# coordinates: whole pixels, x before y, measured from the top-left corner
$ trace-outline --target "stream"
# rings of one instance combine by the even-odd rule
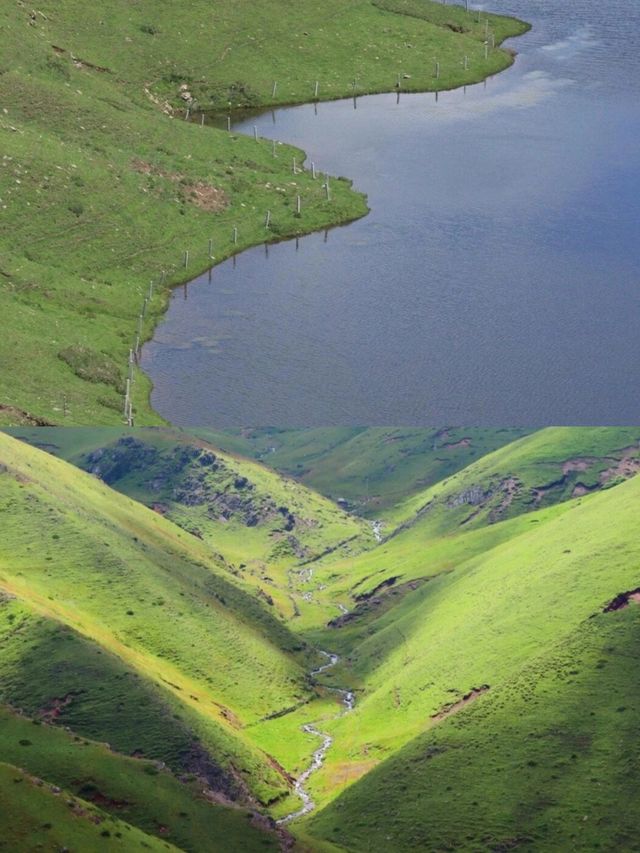
[[[312,811],[315,807],[315,803],[305,787],[310,776],[322,766],[326,755],[333,743],[333,737],[319,730],[309,722],[302,726],[303,731],[323,739],[320,747],[314,751],[311,762],[307,768],[297,779],[294,786],[294,791],[300,798],[302,802],[301,808],[288,814],[276,821],[280,825],[286,824]],[[354,694],[350,691],[338,688],[325,688],[341,695],[344,708],[336,717],[337,718],[353,710],[355,703]],[[311,677],[316,676],[335,666],[339,660],[339,655],[320,650],[321,654],[327,658],[328,662],[310,672]]]
[[[298,144],[322,172],[347,176],[369,197],[370,215],[348,226],[271,246],[253,248],[175,292],[165,319],[143,352],[142,365],[155,383],[151,402],[174,425],[242,426],[425,425],[452,423],[476,425],[629,424],[640,421],[637,366],[640,361],[640,241],[636,238],[640,211],[640,50],[640,4],[634,0],[492,0],[483,6],[532,21],[533,31],[509,43],[519,54],[513,67],[482,84],[440,94],[384,95],[321,104],[281,109],[235,120],[234,130]]]

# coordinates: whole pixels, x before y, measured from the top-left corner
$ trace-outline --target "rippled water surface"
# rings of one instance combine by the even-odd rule
[[[236,128],[297,144],[325,171],[353,177],[356,187],[368,193],[371,215],[349,226],[271,247],[252,249],[189,285],[187,299],[177,290],[166,318],[142,356],[155,385],[153,404],[175,424],[247,425],[428,424],[452,422],[477,425],[640,422],[640,396],[638,392],[640,281],[640,56],[635,43],[640,27],[640,5],[633,0],[598,3],[587,0],[493,0],[490,8],[523,17],[535,25],[531,33],[512,42],[520,54],[513,68],[480,86],[434,95],[383,95],[336,103],[290,108],[239,123]]]

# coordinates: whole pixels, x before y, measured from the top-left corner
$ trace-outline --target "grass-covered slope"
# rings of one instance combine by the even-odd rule
[[[505,690],[521,670],[568,641],[581,624],[598,614],[622,592],[635,590],[639,587],[640,544],[640,477],[609,489],[517,520],[498,523],[496,527],[528,523],[511,537],[452,567],[407,593],[395,606],[383,613],[367,631],[342,643],[339,629],[333,629],[334,647],[348,654],[347,665],[334,677],[357,688],[356,711],[327,726],[336,738],[337,748],[314,782],[319,798],[333,797],[340,788],[391,755],[406,742],[421,735],[437,721],[433,717],[478,690]],[[413,789],[410,764],[406,792]],[[512,817],[512,830],[517,827],[516,815]]]
[[[117,818],[107,815],[81,798],[74,796],[56,786],[47,785],[43,780],[26,773],[20,768],[0,761],[0,849],[8,851],[62,850],[85,851],[101,850],[110,851],[169,851],[178,849],[170,843],[149,835]]]
[[[38,801],[28,777],[45,781],[40,790],[49,795],[50,803],[59,800],[62,814],[48,820],[44,813],[37,811],[18,828],[4,812],[3,840],[13,839],[13,850],[34,849],[41,833],[52,850],[57,833],[58,849],[65,846],[75,850],[94,849],[75,839],[67,822],[78,820],[84,811],[88,826],[98,826],[97,836],[117,844],[119,838],[121,849],[131,849],[137,834],[130,835],[132,825],[147,834],[145,841],[153,847],[198,851],[258,850],[277,849],[277,838],[257,826],[251,813],[241,808],[229,808],[212,801],[197,778],[180,781],[157,762],[127,757],[106,746],[51,725],[40,717],[30,719],[0,706],[0,754],[4,762],[21,770],[13,777],[22,780],[12,785],[14,815]],[[122,820],[128,824],[123,831]]]
[[[135,5],[109,0],[91,8],[77,0],[43,0],[34,18],[20,7],[9,18],[30,27],[39,41],[56,46],[119,76],[135,91],[145,90],[174,105],[189,103],[179,98],[182,83],[204,109],[311,101],[318,80],[320,98],[352,96],[354,78],[357,93],[392,90],[402,74],[402,87],[407,90],[446,88],[481,79],[506,67],[511,61],[510,53],[496,49],[505,38],[523,33],[528,25],[514,19],[442,4],[432,0],[330,0],[322,4],[307,0],[296,4],[295,14],[287,0],[192,0],[166,4],[143,0]],[[490,51],[485,60],[484,42],[489,32]],[[436,79],[434,61],[440,60],[440,76]],[[466,54],[469,68],[465,71],[463,59]]]
[[[450,9],[450,21],[440,22],[438,4],[427,2],[418,18],[353,0],[332,0],[330,6],[307,0],[293,9],[282,0],[157,3],[150,0],[135,4],[114,0],[93,5],[70,0],[47,0],[32,8],[14,0],[0,8],[0,37],[3,47],[0,69],[0,208],[4,226],[0,234],[0,303],[5,331],[0,344],[0,423],[122,424],[129,349],[149,336],[167,304],[169,287],[210,266],[209,239],[217,262],[250,245],[344,222],[367,213],[366,201],[343,180],[331,180],[331,196],[306,172],[291,173],[294,156],[300,166],[305,155],[281,144],[273,157],[272,145],[180,120],[182,108],[195,97],[203,107],[224,108],[310,99],[318,79],[322,98],[351,94],[354,76],[359,91],[391,89],[402,71],[404,88],[444,87],[469,82],[504,68],[512,60],[505,51],[492,49],[484,60],[485,15],[479,23],[458,9]],[[137,424],[159,422],[148,403],[149,381],[134,367],[133,415]],[[524,25],[505,19],[489,20],[497,38],[522,31]],[[441,61],[441,78],[434,80],[434,55]],[[298,194],[303,202],[300,216],[295,212]],[[265,211],[271,211],[270,229],[265,228]],[[469,55],[469,70],[463,70],[462,56]]]
[[[602,613],[600,607],[556,645],[538,655],[509,681],[494,688],[470,705],[433,726],[313,818],[308,830],[349,850],[443,850],[638,850],[637,827],[640,814],[636,741],[640,716],[638,656],[640,651],[640,608],[633,604],[618,612]]]
[[[316,805],[309,815],[288,825],[306,850],[633,849],[640,800],[633,740],[640,718],[635,662],[640,614],[640,485],[637,429],[575,429],[542,430],[500,447],[388,511],[401,524],[380,543],[334,551],[304,564],[283,563],[295,609],[287,624],[230,561],[218,558],[202,540],[63,461],[3,435],[0,516],[6,537],[0,548],[0,703],[6,704],[2,759],[181,849],[198,849],[208,819],[241,837],[245,811],[208,813],[208,800],[257,797],[276,819],[300,808],[291,784],[309,765],[320,741],[307,724],[333,738],[321,765],[304,784]],[[66,432],[42,431],[41,444],[58,455],[105,465],[116,483],[147,501],[149,484],[170,474],[171,489],[183,489],[202,453],[212,454],[266,497],[289,482],[251,462],[214,450],[201,439],[174,431],[140,431],[133,455],[119,433],[79,429],[75,442]],[[339,653],[338,664],[315,678],[313,647]],[[303,485],[290,484],[304,507],[345,515],[323,499],[311,499]],[[74,761],[83,742],[96,766],[93,782],[80,774]],[[155,795],[132,795],[144,786],[152,767],[161,772]],[[37,720],[38,751],[23,745],[29,717]],[[356,707],[344,714],[344,694],[326,687],[354,691]],[[157,817],[168,800],[174,805],[161,832]],[[167,464],[187,448],[188,470]],[[193,816],[191,830],[179,820],[183,811]]]
[[[382,514],[381,545],[360,555],[333,554],[315,564],[312,579],[304,578],[298,589],[313,596],[313,607],[304,606],[300,628],[313,629],[336,618],[347,635],[369,631],[369,622],[420,583],[510,539],[547,517],[537,515],[532,522],[528,514],[546,509],[560,513],[569,509],[572,500],[610,487],[640,470],[640,431],[636,428],[548,428],[517,439],[472,461],[473,444],[456,452],[465,454],[470,463],[453,473],[443,472],[444,478],[390,507]],[[434,458],[427,452],[422,463],[420,454],[405,461],[405,465],[425,466],[428,473]],[[435,451],[436,470],[442,470],[442,449]],[[350,614],[339,617],[338,606],[351,610]],[[483,441],[490,446],[490,434]]]
[[[200,539],[220,556],[228,570],[258,590],[260,595],[288,617],[293,614],[289,570],[335,549],[345,555],[359,552],[375,542],[370,526],[304,486],[257,463],[220,450],[188,432],[168,429],[70,428],[13,428],[12,434],[70,461],[100,478],[109,485],[160,513]]]
[[[451,477],[445,478],[432,488],[399,503],[389,514],[389,521],[398,525],[419,524],[433,532],[442,532],[460,525],[475,527],[544,507],[609,486],[640,470],[640,428],[587,427],[554,427],[537,431],[487,454]]]
[[[229,449],[260,460],[268,466],[295,478],[336,501],[341,500],[351,511],[373,519],[380,519],[396,504],[436,483],[497,448],[513,441],[528,431],[522,429],[430,428],[331,427],[311,429],[283,429],[271,428],[232,430],[224,432],[200,428],[192,431],[220,447]]]
[[[44,670],[51,662],[37,651],[41,643],[67,642],[65,631],[49,638],[50,628],[34,621],[32,613],[66,626],[75,635],[71,647],[77,649],[76,635],[95,643],[119,661],[109,677],[140,679],[155,703],[160,691],[161,703],[184,720],[193,740],[201,740],[205,759],[208,755],[234,783],[237,790],[249,789],[259,800],[268,801],[285,793],[289,784],[285,774],[250,740],[247,725],[308,697],[303,646],[282,623],[215,558],[205,544],[152,511],[112,491],[90,475],[4,434],[0,439],[0,514],[3,534],[0,546],[0,587],[25,603],[33,635],[10,631],[18,678],[29,661]],[[92,698],[99,710],[100,695],[94,691]],[[57,691],[49,695],[50,702],[61,696]],[[62,685],[49,684],[49,689],[59,691]],[[5,651],[3,665],[12,657]]]
[[[302,153],[281,145],[274,159],[270,142],[250,140],[166,117],[140,90],[129,91],[116,69],[111,75],[78,65],[66,54],[57,57],[48,39],[37,37],[23,8],[19,21],[5,21],[1,37],[21,53],[0,76],[0,93],[5,111],[0,117],[1,160],[0,195],[4,226],[0,234],[0,304],[6,325],[0,351],[4,367],[0,383],[1,416],[5,422],[121,423],[130,348],[148,336],[168,303],[169,286],[209,267],[209,239],[218,260],[260,241],[314,229],[365,214],[365,199],[350,190],[346,181],[334,181],[330,202],[321,186],[307,174],[291,175],[292,156],[302,161]],[[136,422],[159,422],[147,406],[148,382],[134,365],[133,411]],[[296,195],[302,196],[303,215],[295,216]],[[272,226],[268,232],[264,226],[266,210],[271,210]],[[233,242],[233,228],[238,228],[237,244]],[[145,309],[151,281],[155,285]],[[190,252],[186,270],[183,257]]]

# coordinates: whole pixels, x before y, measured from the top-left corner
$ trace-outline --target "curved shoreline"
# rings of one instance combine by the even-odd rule
[[[298,101],[269,103],[255,109],[245,108],[230,113],[235,119],[244,121],[251,116],[263,115],[277,110],[330,102],[355,100],[359,98],[374,97],[386,94],[396,94],[416,95],[458,90],[468,86],[477,85],[512,68],[517,56],[517,52],[501,48],[505,41],[525,35],[532,28],[532,24],[513,17],[523,28],[521,32],[507,36],[495,45],[495,50],[501,50],[510,59],[504,67],[465,81],[457,85],[425,88],[420,87],[399,89],[395,87],[366,89],[353,95],[331,95]],[[172,282],[163,294],[164,302],[156,323],[149,329],[149,336],[142,340],[140,350],[141,356],[145,344],[153,341],[158,328],[166,316],[174,291],[180,287],[186,287],[206,273],[211,271],[224,262],[240,256],[246,251],[261,245],[274,245],[325,231],[347,226],[367,216],[372,211],[367,202],[367,195],[363,194],[367,211],[359,215],[335,220],[324,226],[307,229],[298,229],[290,233],[272,234],[266,239],[219,256],[212,265],[204,267],[195,275]],[[147,413],[160,418],[164,423],[171,423],[151,403],[154,385],[148,372],[142,367],[140,358],[138,369],[144,375],[146,384],[146,395],[145,406]],[[216,110],[209,112],[197,112],[193,115],[227,116],[227,113]],[[307,158],[306,152],[300,149],[302,154],[300,164],[303,171]],[[335,181],[338,176],[332,176]]]

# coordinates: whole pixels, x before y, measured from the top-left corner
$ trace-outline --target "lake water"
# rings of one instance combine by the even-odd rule
[[[252,249],[190,284],[186,301],[178,290],[153,341],[143,349],[143,365],[155,382],[154,407],[175,424],[240,425],[515,425],[640,423],[639,367],[640,363],[640,65],[637,35],[640,31],[640,4],[633,0],[493,0],[490,8],[532,21],[534,30],[511,43],[520,53],[513,68],[478,86],[439,95],[381,95],[325,104],[289,108],[238,123],[236,128],[300,145],[324,172],[349,176],[369,197],[370,215],[352,225],[271,247]]]

